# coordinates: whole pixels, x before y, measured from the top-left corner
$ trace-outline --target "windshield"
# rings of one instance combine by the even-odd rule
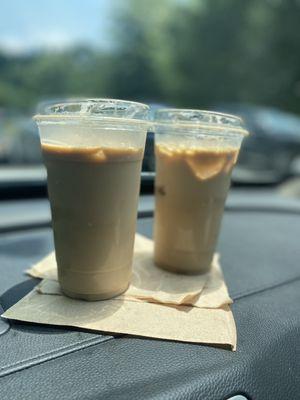
[[[78,97],[96,98],[107,97],[139,101],[152,105],[152,112],[159,107],[172,107],[210,109],[242,116],[252,135],[244,140],[237,167],[233,174],[233,182],[246,184],[278,182],[299,173],[300,135],[299,25],[300,2],[273,0],[243,2],[239,0],[215,1],[174,0],[149,2],[134,0],[117,1],[95,0],[64,2],[56,0],[38,6],[35,0],[20,1],[12,0],[1,5],[0,24],[0,181],[7,183],[14,179],[28,181],[35,179],[45,180],[37,128],[31,118],[39,101]],[[153,132],[148,133],[143,167],[144,177],[155,172]]]

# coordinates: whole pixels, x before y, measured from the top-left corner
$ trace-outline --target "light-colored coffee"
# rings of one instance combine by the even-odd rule
[[[215,249],[227,194],[230,184],[231,171],[237,159],[238,149],[230,148],[218,148],[173,146],[162,145],[156,145],[156,178],[155,191],[156,197],[154,234],[155,238],[155,262],[161,267],[170,271],[190,274],[207,272],[210,267]]]
[[[51,206],[55,245],[59,279],[63,292],[69,296],[89,300],[97,300],[110,298],[124,292],[127,288],[130,279],[136,221],[141,166],[143,154],[143,148],[126,147],[122,148],[104,147],[75,147],[42,143],[43,155],[48,175],[48,189]]]

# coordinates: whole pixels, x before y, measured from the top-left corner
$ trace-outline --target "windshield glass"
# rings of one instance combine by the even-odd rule
[[[238,115],[242,117],[251,133],[244,141],[232,181],[245,184],[278,182],[300,172],[294,168],[299,165],[300,145],[300,125],[299,34],[300,2],[273,0],[243,2],[238,0],[218,1],[173,0],[153,2],[133,0],[118,1],[94,0],[63,2],[56,0],[45,2],[39,8],[35,0],[23,2],[13,0],[2,3],[0,18],[0,180],[7,182],[14,177],[39,177],[45,179],[37,127],[31,118],[39,102],[74,97],[98,98],[103,97],[117,98],[143,102],[152,105],[152,113],[159,107],[172,107],[206,109]],[[154,152],[154,133],[149,131],[142,170],[150,175],[155,171]]]

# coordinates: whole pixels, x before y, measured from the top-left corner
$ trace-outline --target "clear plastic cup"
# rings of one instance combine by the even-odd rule
[[[155,262],[159,266],[170,271],[188,274],[206,273],[210,268],[218,239],[225,201],[230,185],[231,172],[237,159],[242,140],[247,133],[241,119],[235,116],[198,110],[172,109],[161,109],[156,112],[155,119],[155,145],[156,167],[154,239],[155,243]]]
[[[98,300],[111,298],[125,291],[128,287],[131,275],[141,168],[147,129],[148,105],[126,101],[106,99],[93,99],[91,100],[73,100],[43,105],[40,113],[34,117],[39,127],[43,156],[47,171],[48,190],[51,207],[56,257],[58,269],[58,276],[62,291],[68,296],[88,300]]]

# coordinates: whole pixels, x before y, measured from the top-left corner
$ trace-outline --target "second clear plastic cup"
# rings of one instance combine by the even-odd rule
[[[206,273],[210,268],[218,237],[226,198],[229,189],[232,170],[236,162],[243,137],[247,134],[242,122],[238,117],[198,110],[171,109],[162,109],[157,111],[155,125],[155,144],[156,166],[154,239],[155,243],[155,261],[158,266],[173,272],[188,274]]]
[[[99,300],[111,298],[125,291],[128,287],[131,275],[141,168],[147,128],[148,107],[143,104],[117,100],[103,99],[68,101],[44,106],[41,114],[35,116],[39,129],[44,161],[47,169],[49,198],[51,204],[52,220],[59,281],[63,292],[70,297],[88,300]]]

